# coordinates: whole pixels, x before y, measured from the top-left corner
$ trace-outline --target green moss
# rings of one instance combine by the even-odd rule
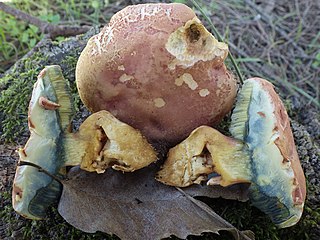
[[[61,43],[48,43],[48,47],[46,46],[40,51],[34,54],[29,58],[22,60],[11,69],[8,72],[4,77],[0,78],[0,87],[1,91],[0,96],[0,119],[1,123],[0,130],[0,142],[17,142],[21,136],[28,132],[27,117],[28,106],[31,96],[33,85],[36,82],[38,73],[47,65],[59,64],[62,68],[63,72],[70,84],[74,100],[75,108],[77,111],[81,103],[79,96],[78,97],[75,81],[75,69],[78,56],[84,44],[79,44],[75,46],[71,45],[76,41],[68,39]],[[66,55],[62,54],[67,51]]]
[[[2,90],[0,96],[0,119],[2,123],[0,129],[1,136],[0,140],[8,141],[12,141],[26,132],[27,128],[27,110],[33,86],[39,72],[44,66],[45,59],[41,55],[37,54],[31,59],[26,59],[21,61],[18,68],[17,66],[9,73],[3,77],[0,81],[0,86]],[[17,68],[20,71],[16,71]]]

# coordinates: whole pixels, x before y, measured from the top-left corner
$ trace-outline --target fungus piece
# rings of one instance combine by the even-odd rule
[[[227,186],[237,183],[250,183],[249,192],[249,197],[254,206],[266,213],[278,227],[283,228],[291,226],[298,222],[302,214],[306,193],[306,186],[305,179],[296,150],[288,116],[279,96],[275,93],[272,84],[265,80],[258,78],[254,78],[246,80],[238,96],[237,103],[232,115],[232,121],[230,131],[234,138],[230,138],[209,127],[203,126],[193,131],[187,139],[169,151],[168,158],[156,178],[163,183],[170,185],[184,187],[200,182],[213,172],[219,174],[208,181],[207,184]]]
[[[198,87],[198,83],[193,79],[192,75],[188,73],[184,73],[183,75],[176,79],[175,80],[175,85],[180,86],[184,83],[192,90],[194,90]]]
[[[125,83],[126,82],[134,79],[134,77],[126,74],[124,72],[124,74],[120,76],[119,80],[120,82]]]
[[[71,166],[80,165],[81,169],[91,172],[103,173],[107,168],[111,167],[116,170],[127,172],[131,172],[144,167],[156,161],[157,157],[153,148],[141,134],[139,131],[122,122],[117,119],[107,111],[100,111],[88,117],[81,125],[77,133],[65,135],[64,143],[66,155],[65,164]]]
[[[65,171],[65,166],[72,166],[79,165],[82,169],[93,172],[102,173],[109,167],[125,172],[131,172],[148,165],[157,159],[156,152],[139,131],[118,120],[106,111],[97,112],[84,121],[77,133],[71,133],[71,122],[74,112],[71,93],[67,82],[63,77],[59,66],[47,66],[39,75],[34,87],[29,107],[28,117],[30,137],[24,148],[19,149],[19,163],[17,167],[13,186],[12,197],[13,208],[21,215],[31,219],[40,219],[44,217],[47,207],[60,197],[62,186],[58,179]]]
[[[58,175],[60,169],[63,165],[63,158],[60,150],[61,146],[61,136],[63,132],[70,130],[70,122],[74,112],[73,105],[71,101],[69,88],[66,88],[66,82],[63,77],[59,66],[50,66],[41,71],[34,86],[29,106],[28,117],[28,122],[30,133],[30,137],[25,146],[18,151],[20,157],[19,162],[26,162],[35,164],[53,175]],[[39,219],[44,217],[46,208],[59,197],[62,187],[60,183],[56,181],[46,174],[33,167],[25,165],[19,165],[16,170],[12,195],[12,203],[15,210],[22,215],[28,218],[35,219]],[[46,107],[48,104],[57,107]]]
[[[172,4],[160,3],[158,4],[141,4],[126,7],[114,15],[107,26],[102,29],[100,33],[91,38],[79,57],[76,69],[76,81],[81,100],[91,112],[106,110],[124,122],[141,131],[149,142],[164,142],[168,145],[173,146],[184,139],[192,130],[201,125],[216,125],[230,111],[235,100],[237,89],[236,79],[226,68],[224,61],[228,53],[228,45],[217,41],[213,35],[207,31],[195,14],[192,9],[183,4],[174,3]],[[156,100],[160,95],[165,101],[165,105]],[[207,89],[210,93],[204,92],[198,93],[202,89]]]
[[[201,126],[193,131],[188,138],[173,148],[169,150],[168,156],[162,168],[158,173],[156,179],[165,184],[180,187],[186,187],[198,182],[198,184],[207,179],[208,175],[214,172],[220,174],[220,185],[225,186],[241,182],[250,182],[250,174],[248,166],[249,161],[238,161],[238,158],[249,159],[248,153],[243,150],[244,146],[243,142],[225,136],[213,128],[206,126]]]
[[[306,186],[305,177],[297,154],[288,116],[285,108],[281,100],[274,90],[272,83],[260,78],[251,78],[244,82],[243,88],[240,92],[232,117],[232,121],[230,129],[231,134],[237,139],[244,141],[246,144],[251,156],[251,167],[252,177],[250,190],[250,198],[252,203],[271,217],[272,221],[282,228],[291,226],[298,222],[302,214],[306,193]]]
[[[56,103],[51,101],[44,97],[40,97],[39,100],[39,105],[45,109],[48,110],[54,110],[60,107],[60,105]]]

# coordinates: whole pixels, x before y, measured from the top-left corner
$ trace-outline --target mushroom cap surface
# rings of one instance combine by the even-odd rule
[[[300,219],[303,209],[306,193],[306,184],[304,174],[299,160],[290,126],[289,118],[281,100],[274,90],[273,85],[269,82],[260,78],[252,78],[245,81],[238,97],[237,103],[232,115],[232,121],[230,131],[234,137],[245,142],[251,154],[251,171],[252,176],[250,190],[250,199],[254,205],[269,215],[276,224],[280,227],[288,227],[293,225]]]
[[[78,61],[76,71],[76,78],[78,90],[82,101],[92,112],[107,110],[120,120],[141,131],[148,141],[166,141],[172,145],[177,143],[186,137],[192,130],[201,125],[215,125],[230,111],[235,99],[237,88],[236,80],[227,70],[223,62],[228,53],[228,46],[216,40],[204,27],[191,9],[184,4],[163,4],[142,4],[127,7],[114,15],[111,19],[109,24],[103,28],[101,32],[89,40]]]

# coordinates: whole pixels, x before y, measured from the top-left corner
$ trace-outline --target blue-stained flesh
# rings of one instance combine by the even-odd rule
[[[251,185],[249,191],[252,204],[270,216],[274,223],[283,227],[287,226],[300,218],[301,214],[301,208],[297,208],[294,204],[292,196],[294,173],[291,167],[287,167],[283,163],[283,158],[281,153],[275,142],[279,137],[276,126],[276,120],[274,114],[275,109],[270,96],[262,87],[259,81],[249,80],[244,83],[239,95],[232,119],[231,128],[230,130],[234,137],[245,142],[250,156]]]
[[[38,79],[34,86],[31,100],[29,106],[28,119],[29,123],[30,137],[24,148],[19,150],[20,161],[25,162],[29,162],[37,165],[53,175],[57,175],[64,164],[63,159],[61,156],[63,151],[62,146],[62,136],[69,127],[73,112],[70,91],[66,81],[63,77],[61,70],[59,66],[48,66],[39,75]],[[36,219],[42,218],[48,205],[60,197],[62,187],[61,184],[45,173],[32,166],[24,165],[17,167],[14,183],[13,192],[13,206],[16,211],[27,218]],[[43,99],[47,100],[61,106],[56,110],[52,110],[48,109],[43,106]]]
[[[62,185],[60,183],[53,179],[51,179],[51,182],[45,187],[41,188],[37,190],[35,195],[31,200],[29,206],[29,211],[32,215],[40,218],[44,218],[46,214],[46,212],[48,208],[51,204],[56,203],[59,198],[61,194],[62,189]]]

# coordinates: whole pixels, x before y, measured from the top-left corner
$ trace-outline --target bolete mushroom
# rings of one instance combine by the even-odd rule
[[[209,174],[214,173],[219,174],[208,180],[207,184],[227,186],[237,183],[250,183],[249,192],[249,197],[253,205],[269,215],[273,222],[281,228],[292,226],[300,220],[306,195],[306,186],[305,179],[296,150],[287,113],[280,99],[274,90],[272,84],[265,80],[258,78],[247,79],[238,95],[237,103],[232,115],[232,121],[230,131],[234,138],[226,137],[213,128],[206,126],[199,127],[192,132],[189,137],[169,151],[168,157],[162,168],[158,173],[157,180],[169,185],[184,187],[205,180]]]
[[[71,121],[74,113],[72,99],[67,81],[64,79],[59,66],[50,66],[42,70],[34,87],[28,113],[28,123],[31,134],[24,148],[19,149],[20,160],[16,172],[13,187],[12,198],[13,208],[22,215],[31,219],[40,219],[44,217],[47,207],[59,198],[62,187],[59,181],[59,176],[63,174],[64,167],[79,165],[84,170],[101,173],[108,167],[126,172],[131,172],[148,165],[157,159],[156,152],[139,131],[118,120],[106,111],[100,111],[87,118],[76,133],[71,133]]]
[[[185,5],[176,3],[170,4],[160,3],[158,4],[144,4],[129,6],[115,14],[111,19],[108,25],[103,28],[100,33],[91,38],[79,58],[76,69],[76,81],[81,99],[92,112],[107,110],[122,121],[139,130],[150,141],[164,141],[172,145],[176,144],[183,139],[195,128],[204,124],[215,125],[230,111],[235,99],[237,88],[236,80],[231,73],[227,71],[223,61],[228,55],[228,45],[217,41],[213,35],[205,29],[193,11]]]

